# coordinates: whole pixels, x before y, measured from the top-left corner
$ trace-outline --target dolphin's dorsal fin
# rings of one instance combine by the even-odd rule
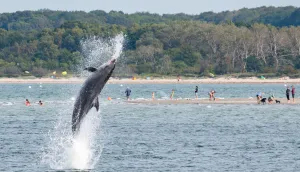
[[[88,67],[83,70],[86,70],[90,72],[94,72],[98,70],[97,69],[93,67]]]

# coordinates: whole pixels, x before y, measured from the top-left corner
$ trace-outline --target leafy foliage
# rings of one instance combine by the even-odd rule
[[[253,72],[259,72],[289,74],[295,74],[300,67],[300,26],[300,9],[293,7],[261,7],[250,9],[243,9],[236,11],[227,11],[219,13],[208,12],[198,15],[176,14],[166,14],[162,15],[145,13],[126,14],[120,11],[112,11],[108,13],[98,10],[89,12],[77,11],[70,12],[45,10],[33,11],[20,11],[13,13],[0,13],[0,76],[17,76],[27,71],[38,77],[44,76],[50,70],[71,70],[73,66],[79,63],[82,57],[80,53],[80,41],[91,36],[96,36],[104,38],[112,37],[123,31],[126,36],[126,42],[124,52],[126,59],[125,65],[135,74],[152,73],[167,75],[187,74],[198,75],[223,74]]]

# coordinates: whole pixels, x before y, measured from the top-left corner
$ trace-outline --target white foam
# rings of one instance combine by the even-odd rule
[[[11,102],[5,102],[1,104],[4,106],[10,106],[14,104]]]

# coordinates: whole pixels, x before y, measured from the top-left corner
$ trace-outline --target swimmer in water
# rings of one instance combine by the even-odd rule
[[[129,87],[127,87],[127,89],[125,91],[126,96],[127,100],[128,102],[130,98],[131,91]]]
[[[152,92],[152,100],[156,99],[155,98],[155,94],[156,93]]]
[[[37,103],[41,106],[43,105],[43,104],[41,100]]]
[[[30,106],[30,103],[28,99],[26,99],[25,104],[26,106]]]

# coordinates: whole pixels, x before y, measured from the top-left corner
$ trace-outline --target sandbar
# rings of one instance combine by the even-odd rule
[[[115,79],[113,78],[109,79],[108,84],[273,84],[271,83],[295,84],[300,83],[300,78],[295,79],[285,78],[270,79],[248,78],[227,78],[222,77],[218,78],[195,78],[197,79],[190,78],[182,79],[178,82],[176,78],[166,79],[160,78],[142,79],[138,79],[134,80],[126,78],[122,79]],[[62,78],[58,79],[46,78],[32,78],[28,79],[22,78],[0,78],[0,83],[40,83],[63,84],[79,84],[84,82],[85,78],[79,78],[73,77],[71,78]]]
[[[216,101],[211,101],[208,99],[177,99],[173,100],[167,99],[169,100],[158,99],[154,100],[150,99],[144,100],[133,100],[127,101],[127,103],[140,104],[258,104],[256,98],[220,98],[222,99],[217,98]],[[277,98],[275,99],[280,101],[280,104],[288,104],[286,99],[284,98]],[[299,105],[300,103],[300,98],[295,98],[295,103],[290,102],[289,105]],[[268,102],[264,103],[267,105],[267,104],[270,105],[276,104],[274,100],[272,104],[268,104]]]

